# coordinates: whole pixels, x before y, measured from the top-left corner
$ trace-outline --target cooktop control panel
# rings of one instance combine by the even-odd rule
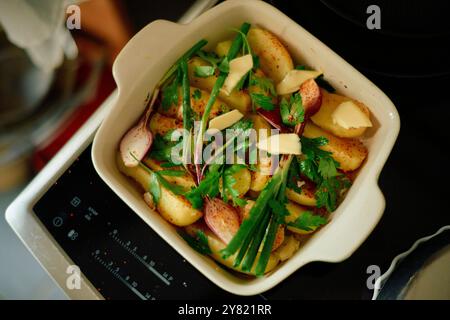
[[[91,159],[91,149],[89,146],[34,206],[34,212],[57,242],[80,270],[106,299],[191,299],[233,297],[214,285],[187,262],[118,198],[100,178],[93,167]]]

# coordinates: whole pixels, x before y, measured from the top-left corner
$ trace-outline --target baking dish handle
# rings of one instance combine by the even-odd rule
[[[162,52],[161,48],[167,48],[168,44],[175,39],[180,37],[184,31],[182,25],[165,20],[156,20],[145,27],[134,36],[126,45],[115,59],[112,70],[119,92],[128,92],[137,80],[142,71],[142,66],[153,63],[154,59],[160,58]]]
[[[378,223],[382,216],[385,208],[385,200],[376,180],[368,187],[358,190],[358,197],[352,201],[351,208],[343,208],[345,213],[335,219],[335,223],[329,225],[329,230],[322,230],[324,236],[331,237],[326,241],[318,242],[310,256],[310,261],[340,262],[348,258],[355,252],[371,233]],[[353,230],[349,233],[349,226],[354,226]],[[366,191],[361,194],[362,189]]]

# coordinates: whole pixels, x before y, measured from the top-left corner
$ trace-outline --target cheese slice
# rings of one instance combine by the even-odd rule
[[[369,127],[373,127],[369,117],[352,101],[347,101],[342,103],[333,111],[332,116],[333,123],[338,125],[346,129],[354,128]]]
[[[272,135],[265,139],[261,139],[258,143],[257,147],[261,150],[268,152],[272,154],[286,154],[301,155],[301,146],[300,139],[298,135],[294,133],[290,133],[288,134],[284,134]]]
[[[219,131],[227,128],[231,126],[240,120],[243,116],[243,114],[236,109],[218,116],[214,118],[209,121],[209,129],[215,129],[219,130]]]
[[[290,70],[286,75],[282,81],[276,86],[276,90],[278,95],[282,95],[287,94],[298,91],[301,85],[306,81],[317,77],[323,73],[318,71],[304,70]]]
[[[237,85],[242,78],[248,72],[253,68],[253,56],[249,54],[244,56],[240,57],[234,59],[229,62],[229,73],[227,77],[221,90],[223,92],[227,95],[230,95],[232,91]]]

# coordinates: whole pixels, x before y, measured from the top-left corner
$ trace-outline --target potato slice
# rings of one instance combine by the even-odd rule
[[[251,182],[251,175],[250,171],[246,168],[243,167],[242,169],[238,171],[233,174],[232,175],[236,182],[233,186],[233,187],[239,194],[239,196],[242,196],[246,194],[250,188]],[[221,193],[222,191],[222,179],[220,179],[219,184]],[[231,201],[231,196],[229,198]]]
[[[290,70],[294,69],[294,65],[291,57],[288,51],[278,38],[275,35],[268,31],[260,28],[251,28],[248,33],[247,37],[253,53],[259,56],[261,68],[266,75],[277,83],[281,81]]]
[[[211,257],[218,262],[223,265],[233,270],[243,273],[250,274],[254,274],[254,269],[256,266],[256,262],[251,272],[243,272],[238,266],[237,268],[233,266],[235,258],[237,254],[231,256],[226,259],[223,259],[221,252],[226,246],[218,237],[203,224],[199,223],[195,223],[185,228],[186,232],[191,236],[195,236],[198,230],[202,230],[207,237],[209,246],[212,252]],[[265,273],[272,271],[279,263],[279,259],[278,255],[272,253],[269,258]],[[254,261],[258,261],[259,253]]]
[[[300,244],[299,240],[298,240],[292,235],[287,235],[283,243],[281,245],[273,254],[277,255],[280,259],[280,261],[285,261],[292,257],[296,251],[298,251]]]
[[[365,159],[368,153],[367,149],[358,139],[339,138],[323,130],[310,122],[305,125],[305,129],[303,135],[308,138],[324,137],[328,139],[328,144],[319,148],[323,150],[331,152],[333,159],[339,162],[341,170],[345,172],[355,170],[359,168]]]
[[[286,223],[290,223],[295,221],[299,216],[305,212],[310,210],[300,206],[290,201],[286,204],[286,209],[289,211],[290,215],[286,217],[285,218]],[[296,228],[287,224],[287,229],[292,232],[303,235],[309,234],[314,232],[317,228],[317,227],[310,228],[313,230],[308,231]]]
[[[307,183],[301,187],[301,193],[298,193],[291,189],[287,188],[286,191],[286,195],[288,199],[297,203],[301,205],[314,207],[316,206],[315,191],[314,185],[311,183]]]
[[[184,175],[180,176],[164,176],[165,179],[169,182],[183,187],[188,190],[196,186],[194,180],[190,174],[186,173]],[[145,158],[143,161],[149,168],[155,171],[158,171],[163,170],[165,169],[161,167],[161,162],[158,161],[154,159],[149,158]],[[180,170],[184,169],[180,166],[181,167],[173,167],[169,169],[173,170]]]
[[[323,129],[332,133],[338,137],[347,138],[352,138],[357,137],[363,135],[367,128],[366,127],[356,128],[349,128],[347,129],[335,123],[334,122],[332,116],[333,113],[340,104],[347,101],[352,101],[370,118],[370,111],[364,104],[360,102],[341,95],[330,93],[322,89],[322,102],[321,106],[319,110],[311,119],[316,125]]]
[[[190,89],[190,98],[191,107],[199,120],[203,113],[207,103],[210,97],[210,92],[191,86]],[[158,112],[166,116],[174,117],[181,121],[183,120],[183,115],[181,94],[180,92],[179,99],[177,105],[173,105],[166,109],[161,106],[159,107]],[[209,119],[215,118],[217,116],[227,112],[231,110],[229,106],[220,99],[216,99],[216,100],[212,107]],[[198,95],[200,97],[195,97]]]
[[[216,46],[214,50],[214,51],[219,57],[223,57],[227,55],[229,50],[230,49],[232,44],[232,40],[224,40],[226,41],[219,42]]]
[[[160,114],[161,113],[156,113],[152,115],[152,116],[149,123],[149,128],[153,135],[154,135],[158,134],[162,136],[173,129],[182,128],[182,122],[181,122],[177,119],[170,117],[165,116]]]
[[[195,57],[190,60],[188,65],[189,71],[189,77],[191,85],[206,91],[211,92],[214,86],[217,79],[217,75],[212,76],[204,78],[195,76],[195,67],[200,66],[209,65],[209,63],[198,57]],[[219,94],[219,98],[224,102],[231,108],[237,109],[244,114],[251,111],[252,105],[250,97],[247,92],[241,91],[233,90],[230,95],[226,95],[225,93],[221,92]]]
[[[203,216],[203,212],[193,208],[189,201],[182,196],[176,195],[161,185],[161,194],[159,202],[156,205],[158,211],[162,217],[171,223],[177,226],[186,226],[192,224]],[[143,190],[147,191],[150,183],[150,173],[140,166],[132,167],[125,167],[119,153],[116,160],[119,171],[120,171],[140,184]]]

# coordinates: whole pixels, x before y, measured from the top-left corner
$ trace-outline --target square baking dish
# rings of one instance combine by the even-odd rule
[[[314,261],[339,262],[349,257],[362,243],[376,226],[384,211],[385,201],[377,183],[378,177],[399,133],[400,121],[396,108],[387,96],[364,76],[308,32],[281,12],[267,3],[256,0],[230,0],[226,1],[203,14],[188,25],[182,25],[162,20],[152,22],[133,37],[118,56],[113,67],[113,74],[118,86],[117,100],[96,134],[92,151],[93,163],[98,173],[118,196],[179,253],[204,275],[221,288],[237,295],[254,295],[272,288],[307,263]],[[171,225],[156,212],[151,210],[144,201],[141,194],[127,178],[116,168],[115,157],[121,138],[136,122],[145,110],[146,102],[154,87],[170,66],[194,43],[203,37],[212,45],[235,34],[232,28],[237,28],[245,21],[265,28],[278,36],[288,48],[294,60],[323,71],[327,80],[342,94],[363,102],[370,108],[374,125],[364,136],[364,142],[369,150],[367,159],[343,202],[331,216],[331,220],[308,240],[293,257],[281,264],[272,273],[260,278],[239,277],[216,264],[213,260],[194,251],[178,234],[175,227]]]

